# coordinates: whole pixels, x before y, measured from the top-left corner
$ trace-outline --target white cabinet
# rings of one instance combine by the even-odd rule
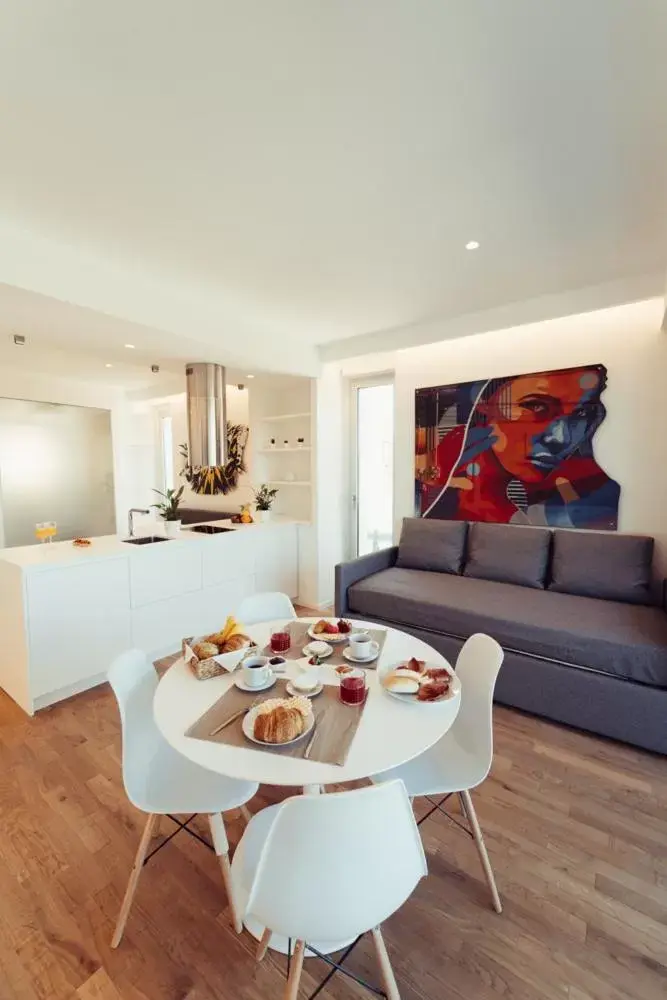
[[[120,558],[28,574],[27,582],[27,604],[29,611],[30,687],[33,700],[76,684],[84,679],[105,674],[114,657],[131,646],[128,559]]]
[[[198,544],[175,544],[171,542],[162,542],[133,553],[129,560],[130,568],[130,590],[132,607],[136,608],[173,597],[200,590],[202,586],[202,547]]]
[[[255,582],[258,591],[280,591],[294,598],[298,593],[298,545],[296,525],[266,525],[255,529],[257,537],[255,561]]]
[[[235,612],[242,598],[255,592],[254,575],[246,575],[200,591],[182,595],[135,609],[132,616],[132,644],[155,658],[177,650],[185,637],[203,635],[220,629],[225,623],[227,616]]]
[[[247,529],[241,528],[208,538],[203,548],[203,587],[207,588],[243,576],[252,575],[255,571],[258,536],[262,530],[252,526]]]

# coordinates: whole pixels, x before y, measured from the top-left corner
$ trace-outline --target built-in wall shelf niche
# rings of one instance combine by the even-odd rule
[[[275,512],[291,517],[301,522],[311,522],[313,517],[314,431],[312,424],[314,383],[311,379],[297,376],[268,375],[255,378],[250,391],[251,450],[251,474],[253,485],[267,483],[279,490],[274,507]]]
[[[276,446],[271,448],[258,449],[258,452],[262,454],[274,454],[279,451],[281,454],[295,452],[308,452],[312,449],[310,446],[282,447]]]

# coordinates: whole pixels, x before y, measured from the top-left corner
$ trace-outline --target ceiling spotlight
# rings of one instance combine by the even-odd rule
[[[480,242],[473,240],[466,243],[465,248],[467,250],[477,250],[480,246]]]
[[[128,349],[135,349],[135,345],[127,343],[127,344],[123,345]]]
[[[13,341],[16,346],[25,346],[26,342],[26,339],[24,335],[15,334],[13,337]]]
[[[111,368],[114,366],[110,363],[106,363],[105,366],[107,368]]]
[[[253,379],[255,376],[252,374],[248,374],[247,373],[246,378],[251,379]]]

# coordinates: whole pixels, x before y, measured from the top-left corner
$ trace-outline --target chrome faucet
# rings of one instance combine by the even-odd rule
[[[134,533],[133,514],[137,513],[141,514],[146,515],[150,514],[150,510],[137,508],[133,508],[129,510],[128,517],[128,537],[134,537]]]

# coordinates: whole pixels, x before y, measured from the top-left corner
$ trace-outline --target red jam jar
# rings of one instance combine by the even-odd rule
[[[355,670],[341,676],[339,693],[340,699],[344,704],[355,706],[361,705],[365,702],[367,694],[367,684],[365,672],[359,670]]]
[[[291,642],[291,637],[289,631],[285,630],[281,630],[273,633],[270,639],[270,646],[273,652],[284,652],[290,648]]]

